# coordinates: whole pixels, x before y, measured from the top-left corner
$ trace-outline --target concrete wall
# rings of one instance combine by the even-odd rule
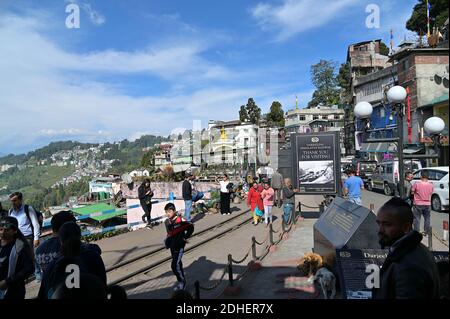
[[[448,58],[446,56],[447,64],[416,64],[417,90],[417,106],[419,107],[430,104],[431,101],[449,92],[449,88],[437,83],[435,77],[437,75],[442,75],[446,71],[446,67],[448,67]],[[415,59],[421,61],[425,57],[418,57]]]
[[[161,199],[159,198],[168,199],[170,192],[173,192],[175,197],[180,198],[182,197],[182,182],[152,182],[151,187],[154,193],[154,199]],[[210,190],[219,188],[219,185],[215,183],[197,182],[195,184],[195,188],[200,191],[205,192],[205,200],[210,198],[210,194],[206,192]],[[138,188],[140,184],[134,182],[134,187],[131,191],[126,184],[122,184],[121,188],[123,196],[127,198],[138,198]]]

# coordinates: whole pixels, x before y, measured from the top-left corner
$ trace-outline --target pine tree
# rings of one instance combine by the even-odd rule
[[[284,127],[285,122],[284,117],[284,111],[283,111],[281,103],[277,101],[273,101],[271,107],[270,106],[270,111],[267,115],[267,121],[269,126],[273,126]]]
[[[248,115],[249,121],[253,124],[259,124],[259,122],[261,118],[261,109],[258,107],[253,99],[254,98],[249,98],[246,106],[246,110]]]

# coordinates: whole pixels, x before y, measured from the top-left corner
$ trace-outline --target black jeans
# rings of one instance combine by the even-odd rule
[[[152,205],[151,203],[147,204],[143,201],[140,202],[140,203],[145,213],[144,214],[142,217],[144,221],[144,218],[147,218],[147,224],[151,224],[151,215]]]
[[[184,269],[183,271],[182,257],[184,252],[184,248],[170,248],[172,259],[171,267],[173,272],[176,277],[178,282],[185,282]]]
[[[231,213],[230,212],[230,193],[226,193],[222,192],[220,194],[220,206],[221,214]]]

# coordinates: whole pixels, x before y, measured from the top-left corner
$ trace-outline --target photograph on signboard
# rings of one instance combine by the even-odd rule
[[[292,141],[293,157],[292,174],[294,178],[295,187],[303,194],[337,194],[340,188],[339,184],[340,168],[339,141],[339,136],[337,132],[315,132],[310,134],[298,133],[291,136]]]
[[[329,161],[299,161],[299,184],[334,184],[334,172],[333,174],[334,165],[333,161],[327,160]]]

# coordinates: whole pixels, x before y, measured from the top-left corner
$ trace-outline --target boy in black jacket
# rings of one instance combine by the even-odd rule
[[[182,262],[182,258],[187,240],[192,234],[194,230],[194,226],[177,214],[175,206],[173,203],[168,203],[165,207],[165,212],[167,217],[165,224],[167,232],[167,236],[165,240],[166,249],[170,249],[172,257],[172,262],[171,267],[176,277],[178,282],[174,289],[176,291],[185,289],[186,283]]]

